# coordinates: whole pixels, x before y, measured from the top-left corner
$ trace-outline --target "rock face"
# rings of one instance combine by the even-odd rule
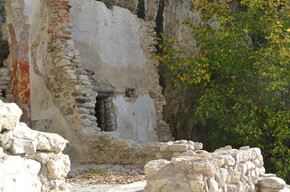
[[[260,149],[244,147],[239,150],[228,147],[221,148],[211,153],[201,150],[196,151],[192,153],[184,153],[179,156],[174,158],[170,161],[166,160],[157,160],[151,161],[145,165],[145,171],[147,182],[145,192],[175,191],[190,192],[227,192],[235,191],[244,192],[250,192],[259,191],[264,192],[268,191],[277,192],[285,188],[286,184],[285,181],[270,174],[265,174],[265,169],[263,166],[263,158]]]
[[[67,143],[67,141],[58,135],[50,133],[45,133],[32,130],[26,126],[26,124],[19,122],[20,117],[22,114],[21,110],[14,103],[8,104],[4,103],[0,99],[0,192],[31,192],[70,191],[70,185],[66,184],[64,178],[68,173],[70,166],[70,161],[68,155],[61,154]]]

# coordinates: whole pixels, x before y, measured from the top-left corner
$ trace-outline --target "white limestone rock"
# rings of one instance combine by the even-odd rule
[[[198,192],[203,191],[205,184],[205,182],[204,181],[200,181],[192,180],[191,182],[190,180],[190,185],[192,192]]]
[[[165,160],[161,159],[160,160],[156,160],[148,162],[144,167],[144,169],[146,177],[153,177],[157,172],[170,163],[170,161]]]
[[[20,138],[32,140],[38,142],[36,149],[40,151],[45,151],[58,153],[64,150],[65,147],[68,142],[67,140],[66,140],[62,137],[56,134],[52,133],[48,133],[35,131],[30,129],[27,125],[23,123],[19,123],[19,124],[15,129],[13,132],[13,136],[17,138]]]
[[[11,150],[12,154],[27,154],[36,153],[36,149],[38,142],[34,140],[27,139],[13,138],[13,142]]]
[[[0,147],[0,158],[4,157],[6,154],[5,155],[4,151],[2,147]]]
[[[60,179],[66,176],[70,169],[70,161],[68,155],[57,155],[59,156],[55,156],[52,160],[51,158],[46,164],[46,167],[48,171],[48,177],[51,179]]]
[[[194,162],[192,163],[193,169],[194,171],[204,174],[208,176],[213,177],[215,173],[217,170],[217,166],[215,164],[208,161],[202,161],[200,162]]]
[[[277,177],[265,177],[267,178],[262,178],[259,182],[260,186],[263,188],[281,189],[282,189],[286,186],[286,182],[282,179]]]
[[[170,150],[168,151],[179,152],[183,152],[187,150],[188,149],[188,145],[182,144],[172,144],[174,145],[170,145],[168,149]]]
[[[2,102],[2,100],[0,100],[0,131],[1,133],[3,129],[6,130],[13,130],[17,125],[19,121],[20,117],[22,114],[22,112],[16,104],[12,103],[7,103],[7,104]]]
[[[290,192],[290,185],[288,185],[283,189],[278,191],[281,192]]]
[[[41,165],[39,162],[32,160],[23,158],[19,156],[6,156],[8,157],[0,158],[0,191],[3,192],[32,192],[41,191],[41,182],[39,177],[38,176],[39,170],[40,172]]]
[[[218,190],[218,183],[212,178],[211,177],[208,181],[208,186],[209,192],[217,192]]]

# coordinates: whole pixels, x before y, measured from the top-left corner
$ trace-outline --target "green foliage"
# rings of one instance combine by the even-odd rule
[[[209,137],[211,150],[229,144],[235,147],[246,145],[262,148],[267,171],[274,172],[279,176],[289,180],[290,167],[289,132],[289,59],[290,55],[289,50],[290,17],[289,5],[286,0],[240,0],[239,11],[233,11],[230,0],[217,0],[213,3],[206,0],[196,0],[191,2],[193,6],[193,11],[199,13],[201,23],[197,24],[185,23],[191,28],[200,51],[199,55],[193,58],[187,58],[174,48],[175,41],[171,40],[163,40],[163,44],[158,45],[164,54],[156,57],[170,70],[176,84],[183,82],[194,88],[194,92],[200,92],[200,97],[196,100],[196,105],[193,109],[193,118],[200,120],[203,126],[210,127]]]

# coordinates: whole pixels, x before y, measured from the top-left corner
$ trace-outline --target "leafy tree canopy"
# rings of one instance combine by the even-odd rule
[[[285,0],[240,0],[238,9],[234,9],[231,0],[217,0],[213,1],[203,0],[191,1],[193,8],[193,12],[199,12],[200,24],[185,23],[191,28],[200,51],[198,56],[191,58],[187,58],[174,48],[175,40],[165,40],[158,46],[165,53],[156,57],[170,70],[175,84],[182,82],[188,84],[195,92],[199,92],[200,96],[196,101],[196,105],[192,109],[194,119],[199,120],[203,126],[210,127],[209,139],[211,150],[229,144],[238,147],[244,145],[261,148],[263,153],[267,172],[273,172],[289,181],[290,168],[289,163],[290,158],[289,141],[289,70],[289,59],[290,55],[289,48],[290,19],[289,2]]]

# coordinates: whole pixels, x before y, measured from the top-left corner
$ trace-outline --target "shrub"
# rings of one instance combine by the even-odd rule
[[[165,53],[156,57],[169,69],[174,83],[182,82],[186,83],[200,93],[200,97],[196,101],[196,105],[192,108],[193,118],[200,121],[202,125],[210,128],[209,137],[211,150],[229,144],[235,147],[248,145],[262,149],[267,171],[275,172],[279,176],[289,181],[289,159],[290,155],[289,144],[289,59],[290,55],[289,50],[289,5],[286,4],[286,0],[240,0],[238,9],[233,9],[231,0],[217,0],[213,2],[206,0],[191,1],[194,12],[198,12],[201,20],[200,24],[185,23],[191,28],[200,51],[199,55],[193,58],[187,58],[174,48],[175,40],[165,40],[158,46]]]

